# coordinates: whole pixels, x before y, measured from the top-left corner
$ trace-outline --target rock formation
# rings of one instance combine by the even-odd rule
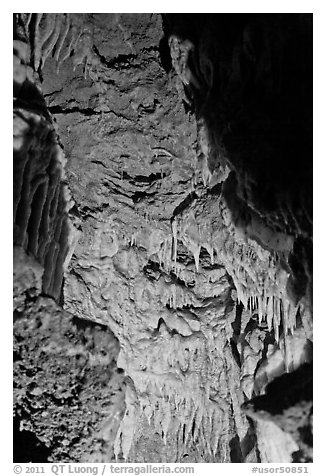
[[[15,14],[14,61],[14,394],[16,461],[243,462],[312,462],[312,17],[308,14]],[[19,442],[33,435],[34,443],[28,452],[19,451]]]

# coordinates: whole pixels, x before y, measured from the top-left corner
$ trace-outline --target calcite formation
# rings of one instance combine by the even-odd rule
[[[311,139],[310,92],[311,20],[309,15],[87,14],[16,14],[14,49],[15,140],[14,145],[14,237],[15,241],[14,294],[17,350],[15,415],[21,430],[30,431],[47,449],[49,461],[217,462],[287,462],[312,460],[312,405],[311,382],[312,342],[312,284]],[[46,406],[61,414],[62,429],[54,428]],[[282,388],[292,394],[279,399],[276,395]],[[53,383],[53,376],[60,374],[60,391]],[[70,370],[66,365],[69,358],[77,362]]]
[[[28,47],[20,40],[14,40],[14,139],[13,143],[14,151],[14,185],[13,208],[14,232],[14,246],[23,249],[26,254],[26,272],[30,272],[32,266],[30,262],[34,257],[37,263],[43,268],[42,285],[42,291],[58,300],[60,295],[64,271],[66,270],[72,253],[77,233],[74,229],[68,214],[73,202],[66,184],[64,167],[65,159],[62,149],[59,144],[56,130],[44,102],[38,98],[39,93],[33,82],[33,75],[28,64]],[[17,272],[21,273],[24,266],[24,261],[21,257],[17,265]],[[29,280],[25,280],[27,286]]]

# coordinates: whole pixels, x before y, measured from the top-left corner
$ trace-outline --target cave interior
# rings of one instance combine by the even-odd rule
[[[313,350],[312,317],[312,184],[312,42],[313,20],[311,13],[191,14],[111,13],[15,13],[14,28],[13,110],[14,114],[13,167],[14,462],[296,463],[312,462],[312,362]]]

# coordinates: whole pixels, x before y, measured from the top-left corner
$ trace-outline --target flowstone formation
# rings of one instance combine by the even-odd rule
[[[14,62],[16,129],[14,168],[16,214],[14,295],[16,306],[15,416],[20,431],[30,432],[43,447],[48,461],[209,462],[295,462],[312,460],[312,331],[311,90],[311,15],[89,14],[15,14]],[[56,413],[60,413],[61,429],[55,427]],[[75,366],[67,367],[68,358],[74,358]],[[30,460],[36,457],[36,448],[31,448]],[[51,381],[58,374],[58,386]]]

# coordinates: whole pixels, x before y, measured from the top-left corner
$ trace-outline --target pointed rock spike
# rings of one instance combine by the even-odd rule
[[[42,66],[44,66],[45,62],[50,54],[51,54],[55,46],[60,35],[61,23],[61,17],[60,15],[56,15],[55,20],[55,26],[52,34],[47,44],[44,44],[44,48],[42,48]]]
[[[41,13],[37,13],[36,16],[35,26],[34,37],[34,67],[35,71],[37,71],[40,65],[41,57],[41,51],[42,45],[40,37],[40,32],[39,28],[42,17],[43,19],[43,14]]]
[[[56,50],[55,55],[54,57],[56,62],[58,63],[57,68],[57,72],[59,72],[60,63],[59,58],[60,60],[60,54],[62,50],[63,46],[68,34],[70,27],[70,15],[68,12],[65,17],[66,21],[66,25],[65,26],[62,30],[56,46]]]

